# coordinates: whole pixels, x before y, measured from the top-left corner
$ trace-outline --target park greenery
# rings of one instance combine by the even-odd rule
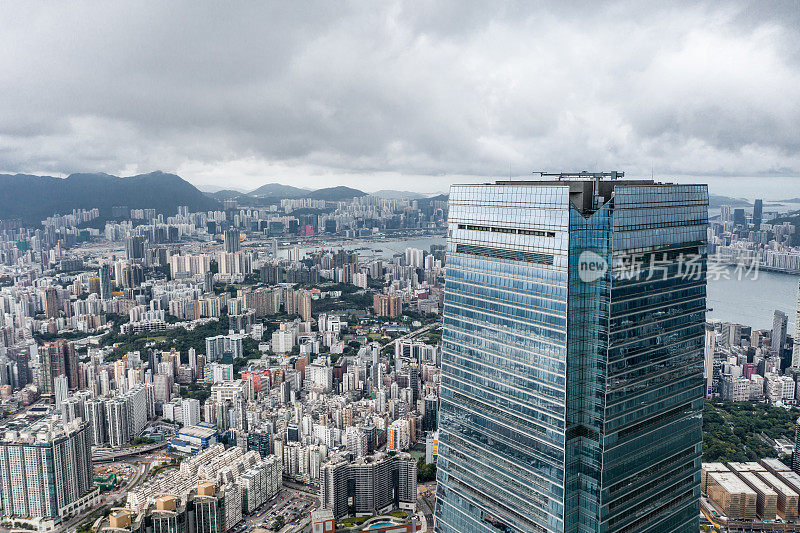
[[[196,399],[203,403],[209,398],[211,394],[210,390],[212,386],[209,384],[190,383],[184,392],[184,387],[181,388],[181,396]]]
[[[746,462],[780,455],[770,442],[779,438],[794,439],[799,411],[795,408],[788,409],[769,405],[764,403],[745,402],[705,401],[703,415],[703,462]]]
[[[196,326],[193,330],[188,330],[182,327],[160,332],[147,332],[123,335],[116,326],[103,337],[103,346],[115,346],[114,351],[106,360],[111,361],[118,359],[130,351],[144,351],[149,343],[154,343],[152,347],[159,350],[169,350],[173,348],[181,353],[182,362],[188,362],[188,348],[193,348],[200,353],[205,353],[205,338],[228,333],[229,323],[227,315],[220,315],[219,320]]]
[[[442,327],[437,327],[431,329],[427,334],[426,338],[423,340],[427,344],[436,346],[441,343],[442,337]]]
[[[417,468],[417,472],[418,482],[428,482],[436,480],[436,464],[434,463],[427,464],[421,456],[418,460]]]

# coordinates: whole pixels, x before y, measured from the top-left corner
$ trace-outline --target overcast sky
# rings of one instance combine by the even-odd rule
[[[348,185],[370,191],[387,188],[433,192],[446,190],[452,182],[525,175],[535,170],[624,170],[630,175],[784,176],[800,176],[800,8],[796,2],[565,2],[317,2],[229,3],[161,2],[47,3],[22,1],[0,3],[0,171],[60,175],[86,170],[128,175],[160,169],[178,174],[197,185],[250,189],[271,181],[309,187]]]

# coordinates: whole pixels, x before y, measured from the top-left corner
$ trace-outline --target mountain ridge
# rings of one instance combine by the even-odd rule
[[[305,189],[273,182],[265,184],[247,193],[248,196],[261,197],[297,198],[303,197],[312,191]]]
[[[335,186],[315,190],[310,192],[304,196],[306,198],[330,201],[339,201],[365,196],[368,194],[360,190],[344,186]]]
[[[0,174],[0,218],[18,218],[27,223],[38,223],[50,216],[69,213],[74,209],[100,209],[100,219],[112,220],[112,206],[125,206],[129,209],[154,208],[158,214],[175,215],[179,205],[187,205],[193,211],[221,209],[221,203],[203,193],[176,174],[156,171],[127,177],[119,177],[104,173],[74,173],[64,178],[26,174]]]
[[[427,195],[409,191],[387,189],[389,190],[383,189],[375,192],[369,193],[369,195],[391,200],[394,199],[404,199],[415,200],[427,198]]]

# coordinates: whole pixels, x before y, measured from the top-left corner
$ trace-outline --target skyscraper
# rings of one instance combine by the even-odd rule
[[[795,368],[800,368],[800,280],[798,284],[797,300],[795,320],[795,326],[793,340],[793,349],[791,366]]]
[[[731,222],[733,219],[733,210],[732,206],[728,205],[721,205],[721,220],[724,222]]]
[[[435,530],[441,532],[576,532],[694,532],[698,530],[706,280],[707,186],[679,185],[618,179],[619,173],[595,174],[581,173],[534,181],[452,186],[450,197],[439,419],[440,436]]]
[[[756,199],[754,203],[753,216],[752,220],[754,225],[756,229],[760,229],[760,226],[762,222],[763,216],[763,199]]]
[[[771,341],[771,348],[774,353],[780,355],[782,348],[786,342],[788,325],[788,316],[783,311],[775,310],[774,314]]]
[[[240,251],[240,234],[238,230],[234,229],[224,231],[224,249],[226,253],[234,253]]]
[[[129,261],[144,258],[144,253],[145,249],[144,242],[144,238],[140,236],[132,236],[125,239],[125,247],[126,257]]]
[[[735,208],[733,211],[733,221],[734,225],[739,226],[746,226],[746,219],[745,212],[743,208]]]
[[[59,314],[59,301],[58,294],[55,288],[51,287],[45,288],[45,314],[47,318],[58,318]]]
[[[100,290],[100,295],[101,299],[105,300],[111,298],[111,292],[112,288],[111,281],[111,270],[110,265],[106,264],[102,264],[99,270]]]
[[[41,350],[38,381],[43,395],[52,395],[54,392],[54,380],[59,376],[63,375],[67,377],[69,388],[73,389],[77,388],[78,375],[77,370],[78,361],[75,355],[74,344],[65,340],[61,339],[50,343],[46,343]]]
[[[424,398],[424,405],[423,428],[424,431],[435,431],[437,428],[438,398],[432,395],[431,395]]]

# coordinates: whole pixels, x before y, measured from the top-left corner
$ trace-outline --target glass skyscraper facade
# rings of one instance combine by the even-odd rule
[[[560,177],[555,180],[452,186],[450,197],[439,425],[440,435],[435,529],[440,532],[697,532],[699,509],[706,267],[707,187],[700,185],[677,185],[585,175]]]

